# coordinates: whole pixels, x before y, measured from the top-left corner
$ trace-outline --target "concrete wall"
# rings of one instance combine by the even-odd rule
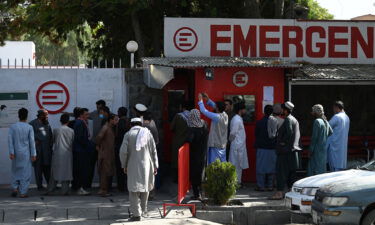
[[[149,111],[151,112],[152,116],[156,123],[159,129],[159,136],[160,142],[159,149],[163,149],[162,142],[164,135],[162,128],[163,124],[162,123],[163,101],[163,90],[159,89],[148,88],[145,84],[143,78],[143,69],[126,69],[125,73],[126,75],[126,81],[128,84],[129,107],[132,108],[136,103],[141,103],[147,106]],[[130,117],[134,117],[134,114],[131,109]]]
[[[39,86],[45,82],[53,80],[61,82],[67,87],[70,94],[70,101],[67,107],[64,111],[72,112],[73,108],[77,106],[88,108],[91,111],[96,109],[95,102],[99,99],[106,98],[111,111],[117,112],[118,107],[123,106],[128,106],[128,88],[125,80],[124,69],[0,69],[0,93],[23,91],[29,93],[28,107],[29,111],[29,121],[35,118],[36,113],[39,108],[36,102],[36,93]],[[10,180],[10,166],[11,162],[8,156],[7,138],[8,134],[8,128],[0,128],[0,184],[9,184]],[[61,114],[49,115],[50,123],[53,129],[59,127],[59,118]]]

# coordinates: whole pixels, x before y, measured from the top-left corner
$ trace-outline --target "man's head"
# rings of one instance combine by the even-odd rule
[[[283,112],[283,110],[280,103],[276,103],[275,105],[274,103],[273,110],[273,114],[277,116],[281,115]]]
[[[324,116],[324,109],[322,105],[318,104],[314,105],[312,108],[312,112],[311,112],[314,117],[320,118]]]
[[[48,122],[48,111],[44,109],[40,109],[42,110],[38,110],[37,114],[37,118],[42,122],[44,123]]]
[[[228,99],[226,99],[224,100],[225,106],[225,112],[229,113],[233,111],[233,104],[232,100]]]
[[[8,106],[4,105],[1,105],[0,108],[1,112],[2,111]]]
[[[108,120],[107,120],[110,125],[115,126],[118,122],[118,118],[119,120],[118,116],[112,113],[108,116]]]
[[[80,115],[79,116],[80,108],[81,107],[75,107],[73,110],[73,114],[76,120],[77,119],[78,119]]]
[[[80,108],[79,113],[79,119],[86,121],[88,120],[89,114],[89,110],[86,108]]]
[[[70,117],[68,113],[65,113],[61,115],[60,120],[61,124],[64,125],[68,124],[69,122]]]
[[[343,111],[344,109],[344,103],[341,101],[336,101],[333,105],[333,109],[334,113],[338,113]]]
[[[96,103],[96,107],[98,111],[102,108],[106,106],[106,102],[103,100],[98,100]]]
[[[266,105],[264,108],[264,112],[265,116],[269,116],[272,115],[273,111],[273,106],[271,105]]]
[[[193,102],[189,101],[184,101],[181,105],[181,111],[185,111],[186,110],[190,111],[194,106],[193,107]]]
[[[18,116],[20,121],[26,121],[28,116],[28,110],[26,108],[22,108],[18,110]]]
[[[283,114],[287,116],[292,112],[294,108],[294,104],[292,102],[288,101],[283,104],[281,106],[283,110]]]
[[[224,102],[216,102],[216,109],[215,110],[217,113],[221,113],[225,111],[225,106]]]
[[[234,112],[239,115],[242,116],[246,113],[246,107],[244,103],[242,102],[238,102],[240,103],[236,103],[234,106]]]
[[[117,110],[119,111],[117,112],[119,117],[122,117],[127,116],[128,110],[126,107],[121,107]]]
[[[103,118],[108,118],[110,114],[110,110],[109,107],[105,106],[103,107],[99,110],[100,116],[101,114]]]
[[[131,127],[138,126],[142,126],[142,122],[141,118],[137,117],[136,117],[132,119],[131,120]]]

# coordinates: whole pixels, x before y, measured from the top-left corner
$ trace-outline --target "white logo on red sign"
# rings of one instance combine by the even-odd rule
[[[50,81],[43,83],[38,89],[36,95],[36,100],[39,107],[40,108],[46,109],[50,114],[56,114],[61,112],[68,106],[70,99],[69,91],[65,85],[57,81]]]
[[[243,87],[247,85],[248,81],[248,77],[247,73],[246,73],[242,71],[237,71],[239,72],[234,73],[233,78],[233,84],[238,87]]]
[[[187,52],[193,50],[196,46],[198,42],[198,38],[196,32],[192,29],[188,27],[182,27],[175,32],[173,42],[174,40],[174,44],[177,49],[183,52]]]

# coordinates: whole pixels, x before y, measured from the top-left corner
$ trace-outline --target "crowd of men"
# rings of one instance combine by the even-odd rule
[[[207,130],[207,125],[204,121],[192,124],[200,117],[199,111],[195,109],[188,111],[194,106],[188,102],[181,105],[182,112],[177,114],[172,122],[172,130],[175,134],[172,144],[172,162],[177,170],[177,157],[178,149],[187,141],[191,143],[190,157],[191,169],[190,174],[194,192],[194,198],[200,198],[200,183],[204,165],[209,164],[218,159],[222,162],[229,161],[236,167],[237,181],[240,187],[241,185],[243,170],[249,168],[246,145],[246,138],[250,138],[246,134],[242,117],[246,114],[246,108],[244,102],[237,102],[233,105],[232,99],[227,99],[223,102],[213,102],[206,93],[198,94],[198,107],[201,113],[211,120],[211,127]],[[255,131],[256,169],[257,191],[272,191],[276,188],[276,193],[270,199],[279,200],[284,198],[284,191],[290,189],[296,178],[297,165],[300,148],[300,132],[298,120],[292,115],[294,104],[288,101],[283,104],[266,105],[264,109],[264,117],[257,121]],[[309,150],[309,159],[307,175],[311,176],[327,172],[327,163],[331,171],[337,171],[346,169],[348,136],[350,121],[344,110],[344,105],[340,100],[333,104],[334,117],[328,122],[324,114],[323,106],[319,104],[313,106],[311,114],[315,117]],[[211,107],[212,111],[207,110],[206,106]],[[193,129],[201,128],[199,133]]]
[[[10,158],[12,162],[12,196],[26,198],[31,179],[32,167],[34,167],[35,180],[39,191],[45,191],[45,195],[56,194],[68,195],[72,189],[79,195],[90,195],[89,189],[91,188],[96,165],[100,180],[100,187],[98,195],[105,197],[109,196],[113,178],[116,174],[118,191],[125,192],[125,183],[129,192],[130,208],[133,216],[129,220],[139,221],[143,214],[147,213],[147,203],[149,192],[153,189],[155,176],[159,165],[157,153],[158,133],[155,123],[147,114],[147,107],[141,104],[134,105],[135,118],[128,120],[126,107],[120,107],[116,115],[111,113],[104,100],[100,100],[96,103],[97,109],[89,114],[89,109],[76,107],[73,113],[63,113],[60,118],[61,127],[53,130],[48,122],[48,112],[43,109],[38,111],[37,118],[27,124],[28,110],[22,107],[18,112],[19,121],[10,127],[8,139]],[[93,121],[93,132],[90,134],[89,119]],[[62,183],[60,192],[56,188],[58,183]],[[47,189],[43,184],[43,177],[47,184]],[[74,120],[70,120],[70,116],[74,116]]]
[[[155,178],[159,166],[157,148],[159,142],[158,131],[155,123],[147,112],[147,107],[141,104],[136,104],[133,109],[136,116],[130,120],[127,116],[127,108],[119,107],[117,114],[112,114],[103,99],[95,103],[98,109],[90,113],[88,109],[76,107],[72,113],[62,113],[60,120],[62,127],[52,130],[48,121],[48,112],[43,109],[38,111],[37,118],[27,124],[28,110],[23,108],[18,111],[19,121],[11,126],[9,132],[9,151],[12,162],[12,196],[26,197],[31,178],[32,166],[34,167],[35,180],[39,191],[45,191],[46,195],[57,193],[56,184],[61,183],[61,194],[68,195],[72,189],[79,195],[89,195],[96,165],[100,180],[99,196],[109,196],[113,178],[116,176],[118,190],[123,192],[127,183],[132,215],[131,220],[139,220],[147,211],[147,200],[154,187]],[[176,171],[173,178],[177,179],[178,149],[186,142],[190,142],[190,177],[193,189],[193,198],[200,199],[204,167],[217,160],[230,162],[235,166],[239,187],[242,180],[242,170],[249,168],[246,145],[246,135],[243,118],[246,113],[246,106],[244,102],[233,103],[230,99],[220,102],[213,102],[207,94],[201,92],[198,96],[198,108],[194,108],[194,103],[186,102],[181,105],[181,112],[176,114],[171,124],[171,129],[174,134],[172,145],[172,171]],[[284,190],[291,187],[295,179],[297,164],[296,152],[301,150],[299,143],[300,135],[298,120],[292,115],[294,105],[289,101],[282,104],[266,105],[264,109],[264,117],[256,123],[255,134],[257,191],[273,191],[276,183],[277,192],[271,199],[283,199]],[[331,171],[344,170],[346,166],[349,119],[344,110],[344,104],[339,101],[334,103],[335,116],[328,122],[324,114],[323,105],[313,105],[312,114],[315,118],[309,151],[308,176],[326,172],[327,160]],[[210,120],[210,128],[201,117],[201,113]],[[90,133],[88,120],[93,122],[93,133]],[[48,184],[46,189],[43,185],[43,177]]]

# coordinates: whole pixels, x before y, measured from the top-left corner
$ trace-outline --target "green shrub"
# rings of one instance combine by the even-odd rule
[[[203,186],[205,193],[208,197],[214,204],[223,205],[227,204],[230,198],[234,196],[236,192],[237,184],[237,178],[235,166],[228,162],[221,162],[217,159],[215,162],[210,164],[206,169],[206,180]]]

